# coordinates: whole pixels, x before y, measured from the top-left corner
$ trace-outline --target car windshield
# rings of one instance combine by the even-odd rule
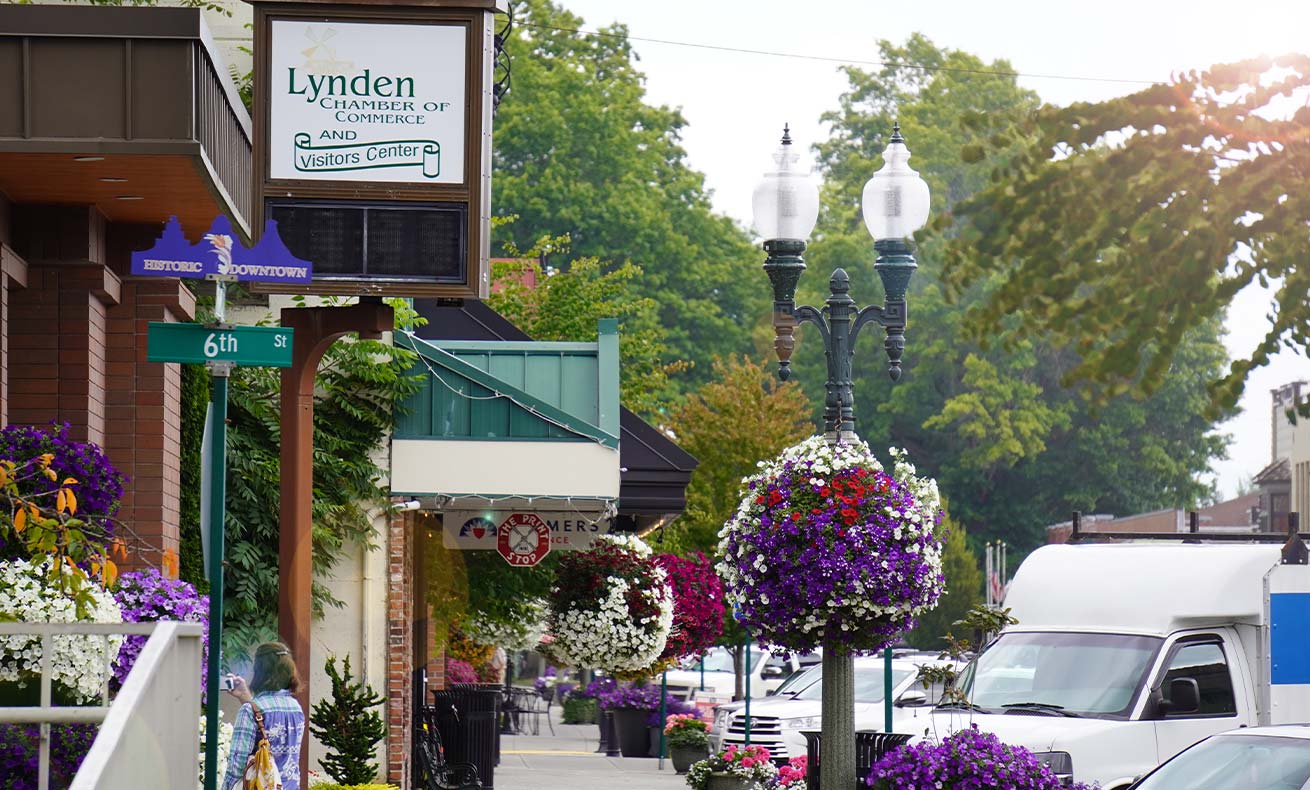
[[[1310,779],[1310,740],[1273,736],[1231,735],[1212,737],[1184,751],[1143,780],[1136,790],[1181,790],[1185,788],[1220,788],[1227,790],[1302,790]]]
[[[965,673],[961,689],[973,705],[991,712],[1047,710],[1067,715],[1090,715],[1114,718],[1126,716],[1146,671],[1162,642],[1160,638],[1117,634],[1012,632],[1003,634],[980,655]]]
[[[725,650],[717,649],[709,652],[704,659],[704,672],[734,672],[733,658],[731,653]],[[758,664],[767,655],[756,649],[751,649],[749,671],[753,671]],[[691,671],[699,672],[701,668],[701,661],[695,661],[687,668]]]
[[[884,671],[881,667],[871,668],[855,668],[854,683],[855,701],[861,703],[881,702],[884,698]],[[812,683],[795,695],[795,699],[808,700],[822,700],[822,679],[821,674],[816,674]],[[893,688],[897,687],[913,673],[909,670],[893,668],[892,681]]]
[[[787,677],[774,693],[778,695],[794,694],[807,687],[820,678],[822,673],[821,667],[815,666],[808,669],[803,669],[796,672]]]

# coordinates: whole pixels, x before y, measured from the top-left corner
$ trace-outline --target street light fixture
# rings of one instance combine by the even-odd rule
[[[885,304],[858,308],[850,295],[849,275],[840,267],[832,273],[826,309],[795,305],[795,289],[805,266],[802,255],[817,219],[818,187],[801,165],[786,126],[775,160],[776,169],[766,174],[753,192],[754,225],[767,254],[764,266],[774,291],[773,324],[780,379],[788,380],[796,327],[803,323],[814,323],[823,342],[828,365],[823,428],[829,442],[855,440],[852,371],[853,347],[862,327],[875,322],[887,332],[884,345],[889,361],[888,373],[893,382],[900,379],[908,315],[906,292],[916,265],[910,236],[927,222],[931,198],[927,184],[908,164],[910,155],[897,124],[883,155],[884,165],[863,188],[862,211],[877,253],[875,268],[884,286]],[[856,784],[854,719],[853,658],[835,643],[823,645],[821,764],[824,783],[841,789]]]

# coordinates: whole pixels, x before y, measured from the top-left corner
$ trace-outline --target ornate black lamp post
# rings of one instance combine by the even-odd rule
[[[930,199],[928,186],[908,164],[910,155],[897,124],[884,154],[884,165],[864,187],[863,213],[877,253],[875,267],[885,288],[885,304],[858,308],[850,295],[849,275],[838,267],[830,278],[830,294],[824,309],[795,305],[795,290],[805,264],[801,256],[817,219],[819,199],[817,186],[803,167],[786,128],[775,159],[777,167],[756,186],[753,197],[754,225],[768,256],[764,265],[774,290],[773,321],[780,379],[788,380],[796,327],[803,323],[815,324],[824,345],[828,370],[824,415],[825,433],[830,443],[855,438],[852,372],[853,346],[862,328],[873,322],[886,330],[884,346],[889,359],[888,373],[894,381],[900,378],[908,314],[906,292],[916,265],[910,238],[928,219]],[[838,788],[854,787],[856,780],[854,724],[853,658],[825,645],[823,660],[821,762],[823,783]]]

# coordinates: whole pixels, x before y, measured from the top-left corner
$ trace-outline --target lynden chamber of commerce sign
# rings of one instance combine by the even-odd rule
[[[269,177],[283,179],[440,184],[464,182],[466,32],[464,26],[274,20],[271,24],[271,65]]]

